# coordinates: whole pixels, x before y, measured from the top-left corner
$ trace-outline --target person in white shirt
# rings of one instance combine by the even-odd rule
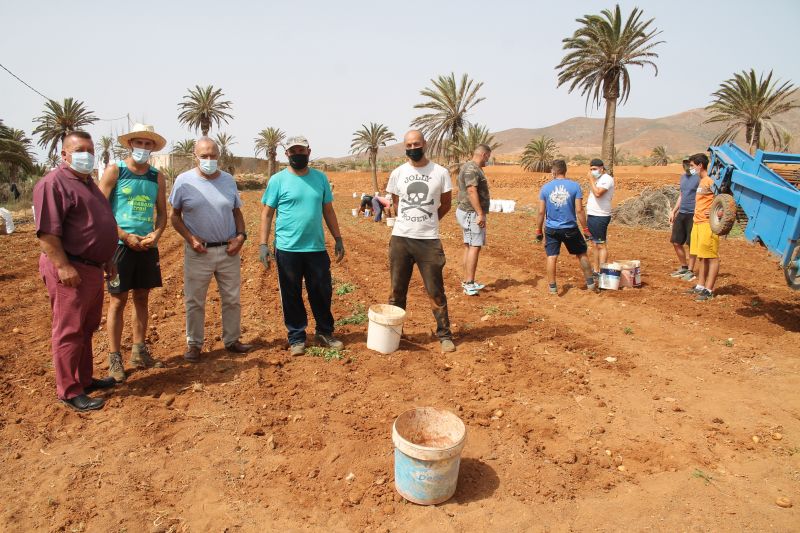
[[[607,229],[611,219],[613,198],[615,186],[613,177],[606,173],[603,160],[593,159],[590,163],[590,171],[588,177],[588,183],[590,191],[586,207],[587,215],[587,224],[595,249],[592,260],[592,265],[595,276],[599,276],[600,264],[607,262],[608,253],[607,244]]]
[[[439,234],[439,221],[451,209],[452,187],[450,175],[446,169],[425,157],[426,142],[422,133],[416,129],[406,133],[404,140],[408,161],[393,171],[390,176],[386,190],[391,194],[396,211],[396,218],[389,246],[391,289],[389,304],[405,309],[408,287],[415,263],[418,267],[425,288],[430,298],[442,352],[454,352],[455,348],[452,337],[442,271],[446,261]]]

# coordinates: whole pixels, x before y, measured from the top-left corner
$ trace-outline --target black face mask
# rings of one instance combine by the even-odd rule
[[[424,149],[420,147],[416,148],[408,149],[405,152],[406,156],[415,162],[419,162],[424,156]]]
[[[301,170],[305,169],[308,165],[309,158],[308,154],[293,154],[289,156],[289,162],[291,167],[296,170]]]

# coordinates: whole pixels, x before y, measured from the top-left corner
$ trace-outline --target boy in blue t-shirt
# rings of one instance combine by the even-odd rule
[[[554,160],[552,167],[553,179],[542,187],[539,196],[539,205],[537,219],[537,243],[545,239],[545,251],[547,256],[546,273],[550,294],[557,294],[556,273],[556,265],[562,242],[566,247],[569,253],[577,257],[589,291],[595,291],[596,285],[588,258],[586,241],[591,237],[587,226],[586,215],[581,202],[582,192],[579,184],[566,178],[567,163],[562,160]],[[578,225],[578,221],[584,229],[582,236]],[[543,235],[543,224],[546,228]]]

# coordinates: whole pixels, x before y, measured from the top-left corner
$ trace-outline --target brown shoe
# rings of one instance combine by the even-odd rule
[[[146,345],[144,343],[140,344],[132,344],[132,350],[131,363],[134,367],[142,369],[145,368],[163,368],[164,364],[160,361],[152,357]]]
[[[109,376],[113,378],[116,382],[120,383],[126,381],[126,376],[122,359],[121,352],[113,352],[109,354]]]
[[[185,352],[184,357],[185,360],[192,363],[197,363],[200,361],[201,347],[197,346],[189,346],[187,351]]]
[[[226,350],[230,352],[242,354],[246,353],[252,350],[255,347],[251,344],[244,344],[237,340],[233,343],[226,345]]]

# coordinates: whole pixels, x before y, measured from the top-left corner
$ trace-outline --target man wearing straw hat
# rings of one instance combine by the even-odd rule
[[[136,124],[129,133],[118,137],[119,144],[131,151],[126,159],[110,165],[105,169],[100,184],[100,189],[109,200],[116,220],[119,242],[114,258],[118,273],[117,277],[108,282],[109,302],[107,325],[109,344],[109,375],[119,383],[126,379],[121,351],[121,341],[125,309],[129,292],[133,293],[134,311],[132,352],[130,361],[132,366],[139,368],[162,367],[162,363],[152,358],[145,341],[149,313],[148,308],[149,292],[153,288],[162,286],[159,256],[157,244],[166,226],[167,217],[166,210],[165,180],[163,174],[148,163],[151,152],[163,149],[167,141],[153,129],[152,125]]]

